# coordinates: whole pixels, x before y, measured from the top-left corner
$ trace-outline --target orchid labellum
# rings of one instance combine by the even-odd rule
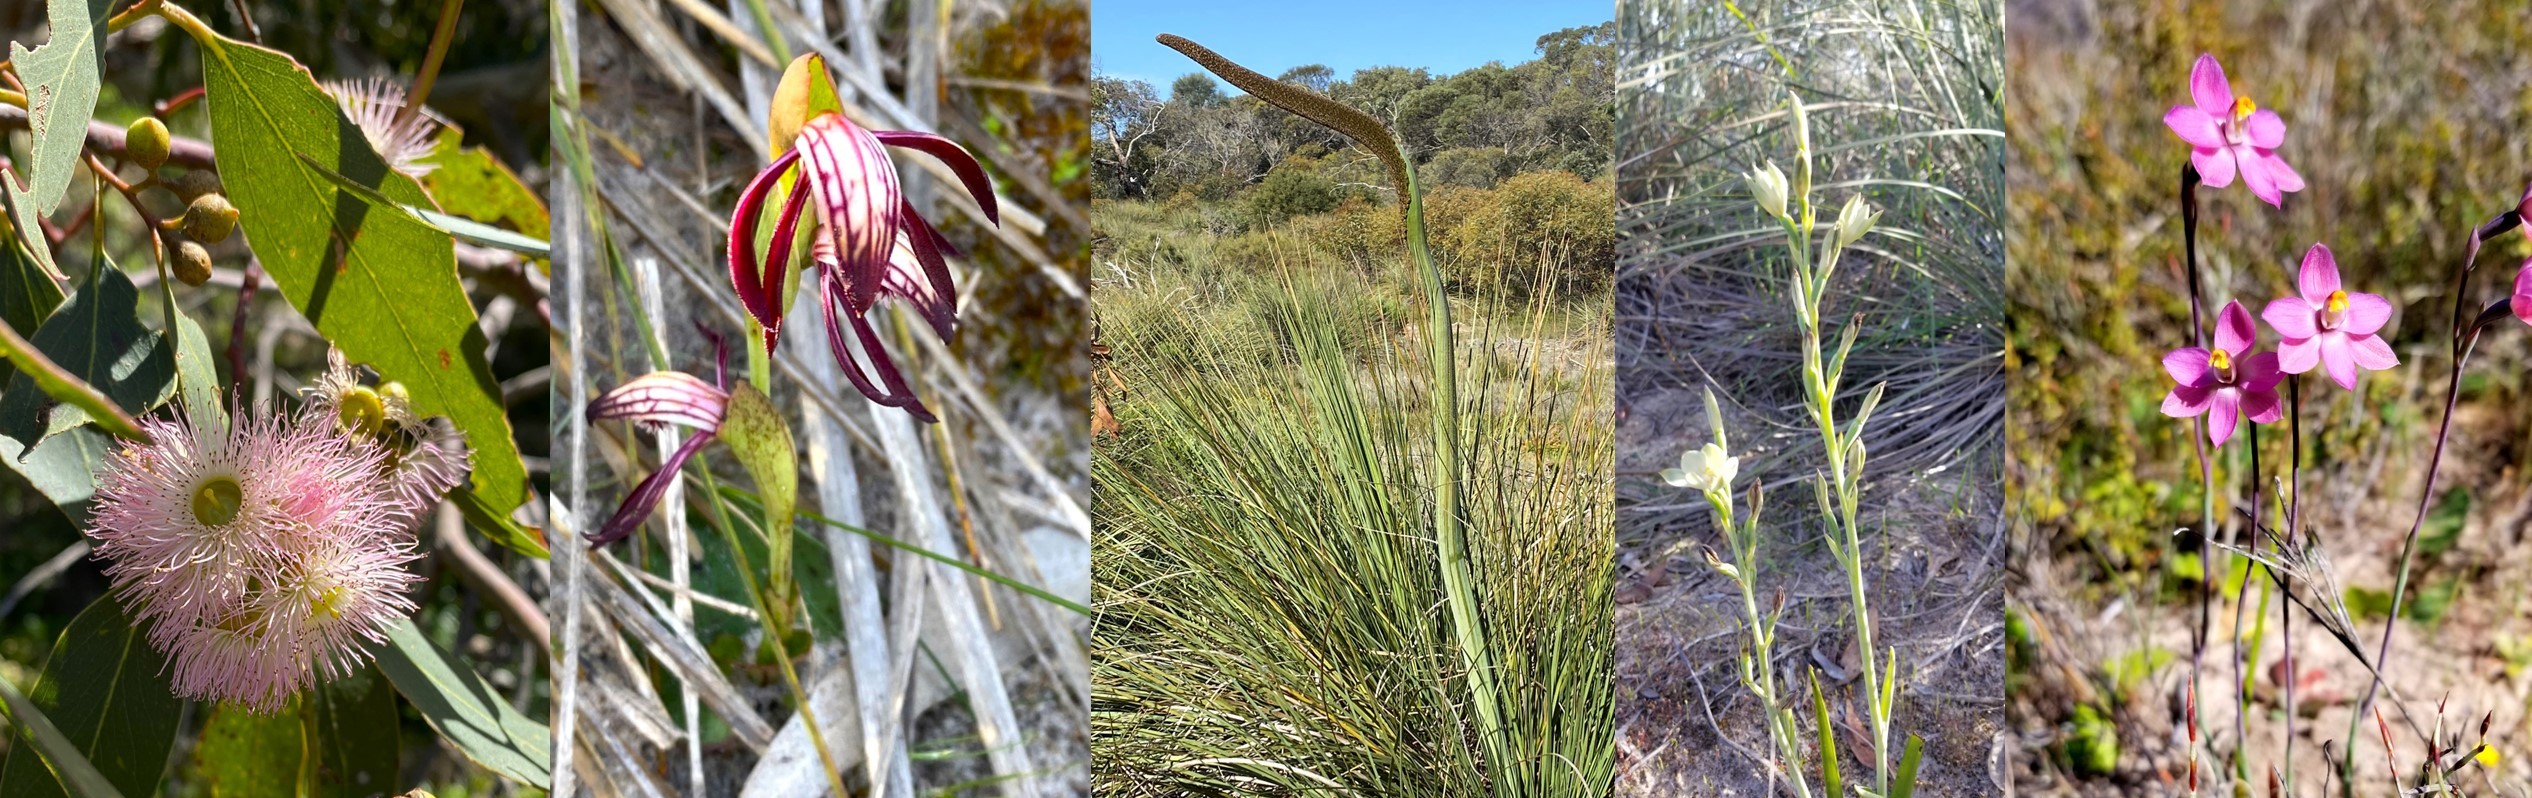
[[[956,250],[906,199],[886,146],[904,147],[930,155],[950,167],[990,222],[999,223],[993,187],[977,161],[956,143],[930,133],[864,129],[836,110],[818,110],[812,97],[818,88],[832,104],[822,61],[809,54],[794,63],[776,94],[775,143],[783,151],[747,186],[733,214],[728,251],[732,281],[747,310],[765,330],[763,345],[768,353],[778,344],[783,313],[784,283],[800,223],[814,225],[812,249],[819,299],[832,349],[847,378],[872,402],[904,409],[925,423],[937,420],[919,401],[871,326],[866,315],[883,296],[910,304],[941,338],[948,339],[955,330],[956,293],[943,257]],[[764,206],[795,166],[800,179],[776,215],[766,257],[759,259],[755,247]],[[796,122],[796,135],[786,135],[787,115],[807,117]]]

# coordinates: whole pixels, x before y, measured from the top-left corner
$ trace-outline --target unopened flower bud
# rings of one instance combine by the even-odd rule
[[[189,240],[179,242],[174,249],[170,264],[172,272],[177,279],[188,286],[200,286],[206,283],[211,275],[211,261],[209,253],[201,244]]]
[[[1842,248],[1859,240],[1873,227],[1880,213],[1863,202],[1860,195],[1851,196],[1840,212],[1837,222],[1838,245]]]
[[[124,152],[126,160],[144,170],[153,172],[166,161],[170,151],[170,135],[163,123],[155,117],[145,116],[133,122],[127,129]]]
[[[195,169],[186,172],[166,185],[182,199],[189,203],[204,195],[220,192],[223,187],[216,173],[209,170]]]
[[[1740,575],[1736,567],[1732,564],[1721,560],[1711,547],[1699,546],[1708,567],[1736,581],[1740,580]]]
[[[795,138],[810,116],[812,80],[824,79],[825,64],[822,57],[814,53],[806,53],[797,57],[788,65],[771,99],[768,115],[768,129],[771,152],[780,153],[791,148]]]
[[[220,193],[209,193],[196,198],[188,205],[182,220],[181,229],[189,238],[208,244],[217,244],[227,239],[233,232],[239,217],[239,212]]]
[[[1742,175],[1759,207],[1770,215],[1780,220],[1788,219],[1786,208],[1788,187],[1787,179],[1780,169],[1771,161],[1762,169],[1754,168],[1753,172]]]

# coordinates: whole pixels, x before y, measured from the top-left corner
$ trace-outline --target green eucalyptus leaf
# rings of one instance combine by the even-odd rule
[[[111,595],[97,599],[64,630],[27,697],[42,715],[51,719],[64,739],[116,790],[133,797],[154,795],[177,730],[181,706],[165,679],[166,662]],[[16,798],[91,794],[66,792],[52,769],[30,748],[15,748],[0,769],[0,795]]]
[[[28,446],[92,420],[125,437],[141,437],[127,412],[147,412],[166,400],[175,390],[176,374],[173,353],[161,334],[143,325],[136,314],[137,290],[127,277],[101,256],[91,271],[90,280],[27,339],[34,351],[56,368],[30,369],[31,357],[9,345],[17,369],[0,395],[0,434]],[[0,342],[15,335],[0,332]]]
[[[51,33],[47,43],[31,51],[15,41],[10,44],[11,58],[20,80],[25,84],[32,155],[30,167],[32,184],[22,196],[31,200],[36,212],[49,213],[58,207],[79,165],[81,152],[100,88],[101,46],[106,36],[111,4],[108,0],[49,0],[47,7]],[[17,195],[17,185],[7,188]]]
[[[526,500],[526,476],[485,352],[488,345],[456,270],[450,237],[400,210],[382,210],[336,183],[341,177],[399,205],[426,206],[431,202],[414,180],[390,168],[303,67],[282,53],[219,36],[197,22],[179,20],[201,46],[207,106],[220,174],[254,253],[292,304],[353,361],[365,363],[406,387],[418,414],[447,417],[464,432],[473,457],[470,485],[484,503],[504,514]]]
[[[410,619],[403,619],[388,629],[388,644],[379,651],[379,669],[443,740],[473,761],[504,776],[543,789],[550,789],[552,745],[550,728],[515,709],[463,661],[434,645]]]
[[[55,280],[65,279],[53,261],[51,250],[43,236],[39,222],[44,216],[37,211],[30,192],[25,188],[16,171],[7,165],[0,163],[0,206],[6,206],[7,226],[18,231],[30,231],[18,240],[25,246],[21,253],[27,257],[46,275]]]
[[[293,699],[286,711],[260,715],[226,703],[213,709],[194,754],[195,776],[203,782],[212,798],[300,795],[309,798],[365,798],[389,793],[398,779],[399,729],[394,693],[373,669],[365,669]]]
[[[218,380],[215,359],[206,336],[198,323],[188,315],[178,314],[178,344],[175,354],[181,403],[197,436],[208,441],[226,440],[229,420],[223,402],[223,389]]]
[[[540,194],[526,185],[513,171],[482,147],[461,147],[462,134],[455,127],[443,128],[434,152],[421,162],[435,167],[420,180],[439,208],[449,214],[500,227],[539,240],[551,230],[550,214]]]
[[[96,486],[96,473],[103,468],[115,444],[113,437],[84,424],[49,438],[30,452],[15,440],[0,436],[0,460],[24,477],[41,493],[56,504],[73,523],[85,525]]]
[[[81,798],[120,798],[121,794],[50,719],[8,681],[0,678],[0,715],[5,715],[31,746],[31,756],[39,757],[68,787],[68,792]]]
[[[4,218],[0,218],[0,320],[22,335],[31,336],[64,300],[66,296],[60,284],[52,278],[49,268],[32,254],[14,232],[17,228]],[[0,364],[0,385],[4,385],[12,369]]]

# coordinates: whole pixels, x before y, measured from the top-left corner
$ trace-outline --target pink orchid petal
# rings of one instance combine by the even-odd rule
[[[2221,118],[2230,112],[2234,97],[2222,67],[2211,54],[2202,54],[2193,65],[2190,83],[2192,98],[2199,110],[2209,115]]]
[[[2321,358],[2319,337],[2290,338],[2281,342],[2279,348],[2279,368],[2284,372],[2290,374],[2300,374],[2309,372],[2319,364]]]
[[[2270,301],[2261,313],[2261,318],[2284,339],[2309,339],[2318,333],[2316,309],[2299,297],[2284,297]]]
[[[2221,447],[2233,434],[2237,425],[2241,399],[2238,389],[2225,388],[2213,391],[2208,403],[2208,431],[2213,446]]]
[[[643,479],[597,531],[585,536],[592,546],[606,545],[630,536],[653,513],[669,486],[675,483],[683,464],[714,438],[714,434],[707,432],[689,438],[663,461],[658,469]]]
[[[884,131],[872,131],[877,140],[886,145],[912,149],[932,156],[951,168],[958,177],[969,195],[974,199],[989,220],[999,225],[997,201],[990,181],[977,160],[963,148],[947,139],[931,134],[914,131]]]
[[[2251,144],[2262,149],[2275,149],[2282,144],[2286,129],[2281,117],[2271,110],[2261,109],[2254,112],[2245,122],[2244,129]]]
[[[2215,344],[2217,348],[2237,357],[2248,351],[2255,343],[2256,327],[2249,312],[2237,301],[2229,302],[2219,311],[2215,327]]]
[[[2190,158],[2200,175],[2201,183],[2210,188],[2225,188],[2233,183],[2236,173],[2235,158],[2230,148],[2195,148]]]
[[[2380,330],[2389,320],[2393,311],[2391,304],[2383,297],[2377,294],[2349,292],[2346,324],[2341,328],[2352,335],[2371,335]]]
[[[2178,105],[2172,107],[2162,120],[2179,138],[2196,148],[2209,149],[2219,148],[2226,145],[2217,119],[2189,105]]]
[[[2516,277],[2513,294],[2510,302],[2513,313],[2527,324],[2532,324],[2532,259],[2528,259]],[[2532,192],[2527,192],[2526,201],[2528,205],[2532,205]]]
[[[2283,192],[2299,192],[2307,188],[2304,179],[2280,156],[2270,151],[2262,150],[2257,153],[2260,162],[2277,188]]]
[[[2254,424],[2273,424],[2283,418],[2282,406],[2275,391],[2251,391],[2246,389],[2243,394],[2241,404],[2241,411]]]
[[[818,194],[823,220],[834,236],[837,269],[832,278],[842,280],[855,313],[866,312],[876,298],[881,274],[885,269],[900,226],[905,203],[895,167],[877,137],[838,114],[830,113],[812,119],[803,129],[795,147],[805,152],[809,183]]]
[[[2265,162],[2259,159],[2255,150],[2248,145],[2239,145],[2227,149],[2232,153],[2246,187],[2259,199],[2275,207],[2282,208],[2282,194]]]
[[[2315,338],[2319,345],[2323,365],[2330,378],[2343,388],[2353,390],[2358,373],[2353,347],[2345,334],[2330,330]]]
[[[2181,386],[2200,386],[2209,380],[2208,365],[2210,354],[2207,350],[2195,347],[2171,350],[2162,360],[2168,374]]]
[[[2236,363],[2236,383],[2246,391],[2254,393],[2273,390],[2276,385],[2283,380],[2285,375],[2279,364],[2281,358],[2274,352],[2260,352],[2242,359]]]
[[[2188,418],[2197,416],[2206,412],[2209,400],[2215,391],[2211,388],[2185,385],[2176,387],[2169,392],[2161,407],[2161,413],[2176,418]]]
[[[2395,352],[2380,336],[2368,334],[2349,334],[2346,338],[2355,365],[2364,369],[2379,371],[2397,367],[2399,362]]]
[[[2301,263],[2298,278],[2298,287],[2304,301],[2316,309],[2324,307],[2329,296],[2343,287],[2333,253],[2326,245],[2317,243],[2308,250]]]

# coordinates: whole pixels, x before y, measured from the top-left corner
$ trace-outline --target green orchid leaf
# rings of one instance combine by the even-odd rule
[[[62,738],[115,790],[130,796],[154,795],[180,720],[180,703],[165,680],[166,662],[111,595],[97,599],[64,630],[27,697],[36,710],[53,722]],[[87,789],[66,790],[55,772],[64,756],[47,763],[37,752],[47,747],[40,740],[37,747],[14,749],[0,770],[0,794],[17,798],[96,794]]]
[[[430,200],[414,180],[390,168],[304,67],[279,52],[221,36],[171,6],[170,18],[194,36],[201,49],[208,111],[220,174],[253,250],[288,300],[349,358],[406,387],[417,413],[447,417],[464,432],[472,454],[471,490],[488,506],[505,514],[526,500],[526,477],[486,354],[487,344],[457,271],[450,237],[400,210],[381,210],[336,182],[343,178],[399,206],[429,206]]]
[[[107,0],[49,0],[47,7],[51,39],[31,51],[15,41],[10,44],[12,62],[25,87],[31,140],[31,186],[22,190],[14,184],[7,187],[14,196],[29,199],[35,212],[48,214],[58,207],[79,165],[81,152],[100,88],[101,45],[106,36],[111,3]]]

